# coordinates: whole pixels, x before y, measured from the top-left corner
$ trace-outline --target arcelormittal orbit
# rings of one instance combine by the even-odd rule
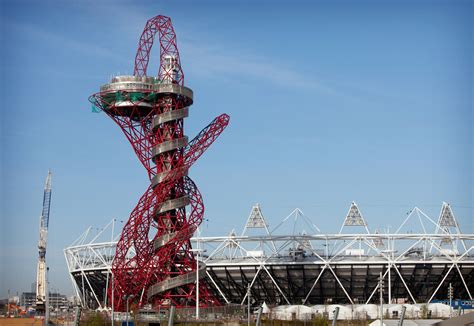
[[[225,114],[218,116],[193,139],[189,141],[184,132],[184,121],[193,102],[193,91],[184,86],[184,77],[177,46],[176,37],[170,18],[163,16],[156,16],[148,21],[140,38],[136,56],[133,76],[117,76],[112,78],[111,82],[101,87],[100,92],[90,96],[90,101],[104,112],[120,126],[147,172],[151,183],[134,209],[122,231],[112,266],[114,290],[109,286],[109,299],[117,310],[124,310],[125,298],[131,298],[140,306],[147,302],[157,305],[195,306],[197,265],[189,240],[203,219],[204,207],[200,192],[188,175],[189,168],[217,138],[229,123],[229,116]],[[160,44],[160,64],[157,78],[146,75],[151,50],[156,35]],[[218,303],[203,281],[199,283],[200,307]],[[205,277],[205,264],[199,264],[199,277]]]

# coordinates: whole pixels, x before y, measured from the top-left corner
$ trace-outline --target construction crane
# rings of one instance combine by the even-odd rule
[[[39,234],[39,240],[38,245],[39,255],[37,267],[36,296],[36,310],[40,312],[46,311],[47,305],[47,282],[46,275],[47,271],[46,264],[46,253],[47,239],[49,220],[51,196],[51,180],[52,172],[48,171],[44,189],[43,204],[42,212],[40,217]]]

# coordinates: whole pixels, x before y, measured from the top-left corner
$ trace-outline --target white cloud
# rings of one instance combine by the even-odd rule
[[[288,67],[283,64],[277,63],[266,57],[255,54],[250,54],[244,49],[234,48],[222,45],[217,46],[189,41],[181,41],[177,40],[181,55],[185,54],[184,62],[188,62],[186,69],[190,69],[197,74],[201,74],[213,78],[233,78],[238,77],[245,78],[260,79],[262,82],[271,83],[278,86],[290,88],[297,88],[329,94],[336,94],[335,90],[316,79],[306,75],[304,73]]]
[[[197,35],[193,32],[188,33],[184,32],[177,31],[178,45],[182,58],[186,65],[185,70],[191,71],[196,74],[218,79],[243,79],[248,78],[290,89],[298,89],[334,95],[336,91],[316,78],[289,66],[257,53],[253,53],[248,49],[226,44],[210,44],[200,40],[199,43],[193,40],[201,39],[201,35]],[[11,22],[7,22],[8,27],[28,36],[52,44],[58,44],[61,48],[90,57],[100,57],[122,62],[127,69],[134,58],[126,58],[115,50],[93,42],[80,41],[76,38],[66,36],[59,33],[42,29],[38,26]],[[133,47],[137,44],[140,36],[139,32],[134,32],[142,29],[147,19],[144,13],[136,10],[131,13],[120,6],[111,8],[107,7],[109,11],[109,17],[113,17],[115,21],[122,21],[122,18],[127,17],[127,29],[123,24],[119,24],[115,30],[121,31],[110,37],[117,37],[121,34],[122,40],[126,39],[128,44],[134,37],[136,41],[126,45]],[[153,69],[154,63],[159,57],[159,43],[156,39],[150,62],[149,70]]]
[[[43,29],[38,26],[24,23],[20,24],[12,22],[6,23],[6,28],[21,35],[26,35],[26,37],[34,39],[41,42],[46,42],[49,44],[55,44],[59,48],[93,57],[96,56],[122,61],[126,59],[121,56],[112,50],[94,43],[88,42],[80,41],[71,37],[66,37],[59,34],[60,33],[53,32]]]

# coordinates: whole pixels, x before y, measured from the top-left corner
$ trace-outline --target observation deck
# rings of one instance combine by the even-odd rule
[[[135,118],[146,116],[152,112],[154,106],[165,96],[172,96],[183,103],[185,112],[184,113],[187,117],[187,109],[193,102],[193,92],[190,88],[176,84],[164,82],[155,77],[143,76],[122,75],[113,77],[110,83],[100,86],[100,97],[101,107],[109,114],[116,116],[125,116]],[[173,116],[169,119],[177,118]]]

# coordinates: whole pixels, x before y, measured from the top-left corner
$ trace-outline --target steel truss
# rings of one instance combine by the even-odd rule
[[[310,222],[305,224],[313,227],[313,234],[306,234],[305,230],[293,228],[294,232],[290,235],[279,235],[274,230],[268,231],[266,222],[256,222],[254,207],[245,228],[258,224],[262,231],[262,235],[246,235],[236,236],[234,232],[224,237],[197,237],[192,239],[211,253],[204,261],[207,266],[208,281],[215,293],[227,302],[245,303],[247,285],[251,284],[251,297],[254,303],[293,304],[321,304],[329,302],[347,304],[377,302],[379,272],[383,273],[385,302],[394,303],[408,302],[417,303],[430,302],[434,299],[446,299],[449,282],[453,285],[457,298],[472,299],[474,284],[474,234],[462,234],[449,204],[443,203],[437,223],[417,207],[410,211],[395,233],[382,234],[377,232],[371,233],[357,205],[353,202],[338,234],[321,234],[316,226]],[[283,220],[307,219],[301,210],[297,209]],[[412,222],[417,222],[421,232],[403,232],[403,228]],[[366,232],[360,233],[342,233],[346,229],[357,226]]]
[[[474,284],[474,234],[463,234],[448,204],[444,203],[437,223],[416,206],[407,216],[395,233],[371,233],[365,221],[359,225],[366,233],[343,233],[347,225],[338,234],[324,234],[297,208],[271,231],[259,210],[253,209],[249,218],[252,223],[246,223],[244,228],[249,229],[252,224],[261,228],[261,235],[250,235],[245,231],[239,236],[234,232],[222,237],[196,237],[192,239],[196,247],[207,249],[208,256],[204,256],[203,261],[206,265],[205,282],[217,298],[226,303],[241,303],[246,301],[247,286],[251,283],[251,297],[254,304],[265,302],[269,304],[375,303],[378,299],[377,294],[379,272],[383,273],[385,302],[428,303],[435,299],[447,299],[448,283],[453,284],[455,298],[472,299]],[[111,263],[116,241],[86,240],[84,235],[64,251],[76,293],[85,307],[94,308],[104,308],[110,305],[104,296],[105,290],[111,287]],[[404,232],[403,227],[414,221],[418,222],[421,230],[429,230],[429,224],[433,232]],[[448,208],[455,222],[454,226],[443,226],[443,214]],[[293,234],[278,234],[284,223],[295,222]],[[298,227],[297,222],[303,222],[303,227]]]
[[[200,305],[218,304],[203,282],[196,290],[197,269],[195,255],[192,251],[190,238],[203,219],[204,206],[200,191],[188,175],[189,169],[223,131],[229,122],[229,116],[225,114],[218,116],[190,142],[184,132],[184,121],[193,102],[193,91],[184,86],[184,80],[175,33],[169,17],[157,16],[148,21],[141,36],[135,60],[134,76],[114,76],[110,83],[102,86],[100,92],[92,95],[90,100],[96,108],[102,110],[121,128],[148,174],[150,184],[125,224],[118,242],[112,266],[115,287],[106,289],[113,300],[115,309],[123,311],[125,301],[130,300],[141,306],[151,301],[155,306],[162,305],[188,306],[196,304],[194,292],[200,291]],[[160,45],[160,64],[157,78],[147,76],[147,67],[156,34]]]
[[[64,249],[64,253],[69,273],[75,293],[83,308],[103,310],[110,306],[106,293],[112,285],[111,279],[112,271],[112,262],[115,255],[116,247],[120,233],[114,235],[116,220],[114,219],[96,233],[91,226],[77,239],[68,247]],[[135,256],[132,251],[129,256]]]

